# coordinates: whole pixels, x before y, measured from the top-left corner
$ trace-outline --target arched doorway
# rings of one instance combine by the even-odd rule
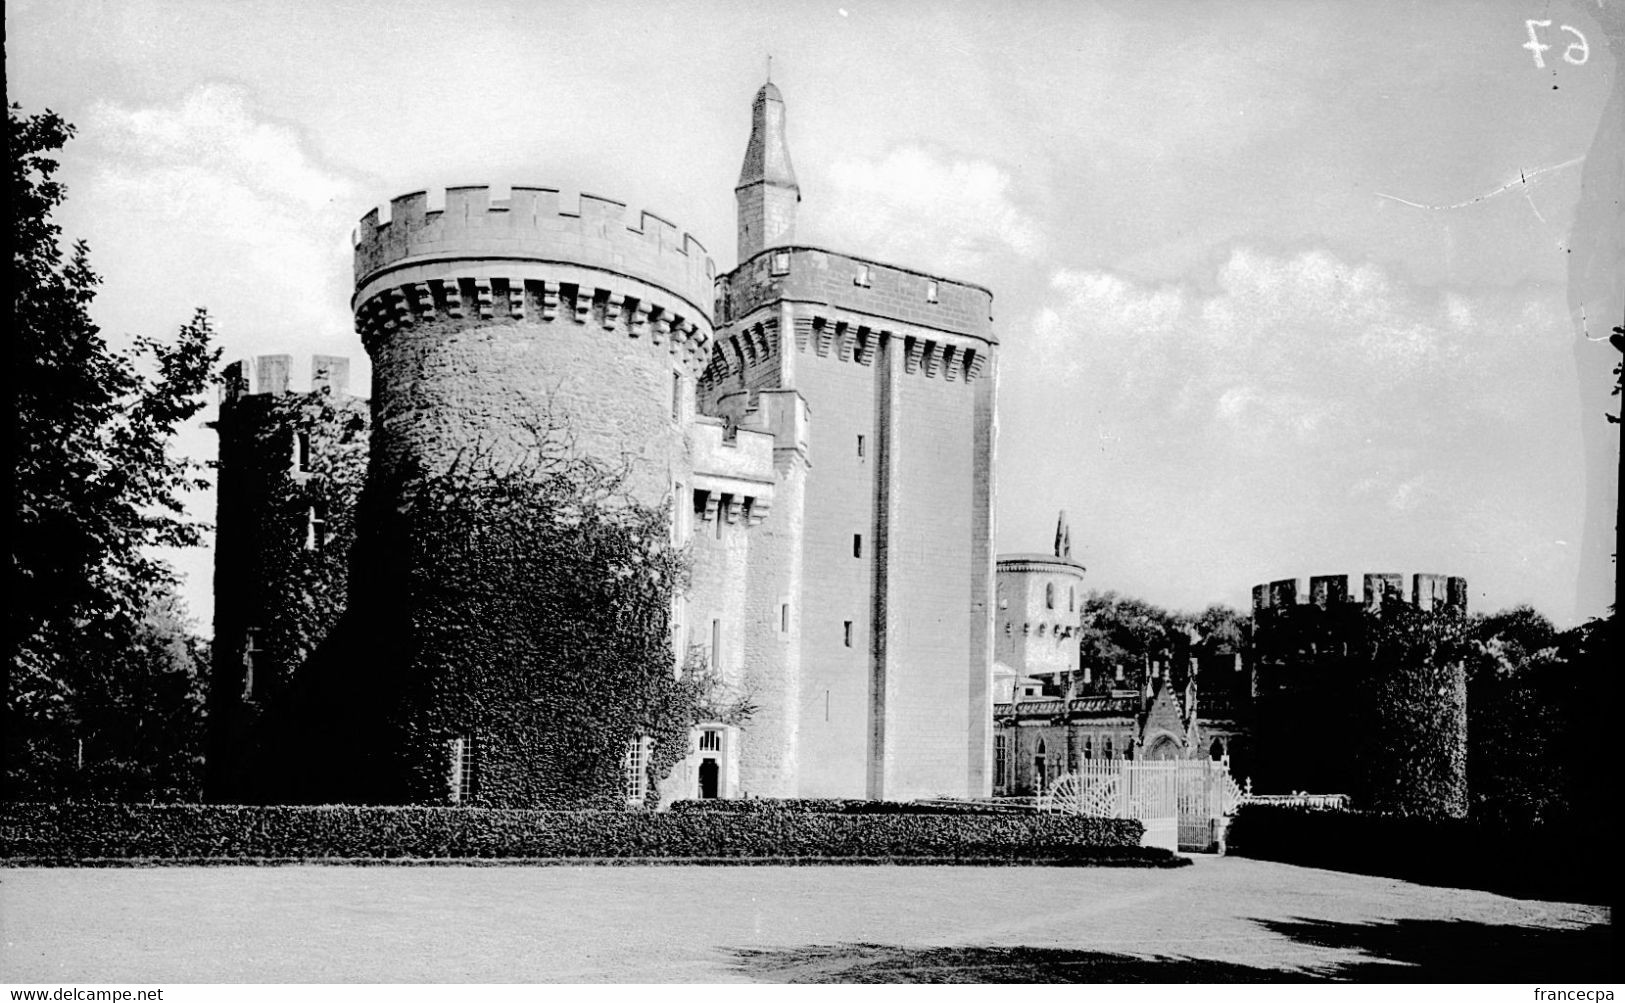
[[[708,757],[701,761],[699,769],[699,798],[704,799],[716,799],[719,795],[719,764],[715,758]]]
[[[1171,735],[1161,735],[1147,749],[1144,758],[1155,761],[1172,760],[1182,758],[1180,745]]]

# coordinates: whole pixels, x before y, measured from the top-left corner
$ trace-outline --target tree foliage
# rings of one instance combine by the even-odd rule
[[[1079,635],[1081,666],[1090,670],[1095,689],[1109,688],[1121,666],[1124,686],[1142,686],[1147,665],[1154,660],[1170,666],[1176,677],[1181,677],[1189,656],[1240,650],[1246,640],[1247,620],[1243,614],[1223,604],[1211,604],[1199,613],[1169,611],[1147,601],[1112,591],[1091,591],[1082,603]],[[1176,684],[1183,686],[1184,678],[1176,678]]]
[[[1607,761],[1611,674],[1617,670],[1617,623],[1614,615],[1562,632],[1529,606],[1521,606],[1489,616],[1475,617],[1469,626],[1469,772],[1474,816],[1495,823],[1528,826],[1542,823],[1583,824],[1596,816],[1606,796],[1601,770]]]
[[[171,342],[140,336],[127,352],[111,347],[87,312],[99,282],[82,241],[65,253],[53,214],[66,197],[54,156],[74,130],[52,111],[26,117],[15,104],[8,109],[13,302],[10,373],[15,387],[13,499],[8,625],[13,657],[5,711],[6,779],[13,796],[147,796],[174,785],[161,777],[163,754],[125,749],[104,776],[83,766],[86,737],[116,733],[130,713],[148,722],[138,706],[152,694],[126,686],[132,673],[187,674],[191,656],[177,658],[174,645],[154,643],[154,630],[171,630],[176,644],[186,644],[173,602],[174,576],[149,548],[198,544],[204,528],[183,511],[186,491],[203,486],[200,465],[169,450],[176,431],[198,413],[219,357],[208,316],[200,309]],[[137,671],[130,659],[153,658]]]

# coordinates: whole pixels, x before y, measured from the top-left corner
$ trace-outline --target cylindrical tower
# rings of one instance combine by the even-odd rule
[[[379,699],[378,777],[360,782],[368,799],[530,806],[604,802],[625,768],[627,798],[642,800],[641,766],[618,764],[627,745],[655,772],[684,755],[668,703],[645,695],[675,682],[670,613],[602,598],[623,579],[614,564],[637,548],[643,530],[593,535],[566,546],[568,522],[516,524],[495,509],[460,509],[451,525],[413,502],[416,486],[448,485],[465,501],[509,476],[534,474],[543,491],[551,473],[596,462],[643,511],[684,511],[693,482],[694,385],[711,355],[713,266],[699,242],[652,213],[628,215],[623,204],[590,195],[564,199],[554,189],[465,187],[404,195],[362,219],[355,241],[355,323],[373,362],[373,430],[363,548],[363,561],[391,570],[353,606]],[[583,500],[614,483],[589,474],[577,485]]]
[[[1254,778],[1265,793],[1298,790],[1352,794],[1357,807],[1397,813],[1463,815],[1467,808],[1465,667],[1457,643],[1466,611],[1466,579],[1430,574],[1407,576],[1395,573],[1364,574],[1363,599],[1351,590],[1344,574],[1276,581],[1254,587],[1253,608],[1258,762]]]
[[[387,485],[415,472],[441,473],[459,456],[516,457],[539,430],[566,431],[578,452],[614,465],[628,464],[633,494],[655,502],[683,478],[684,427],[691,417],[694,380],[710,359],[713,334],[709,309],[715,268],[698,241],[648,211],[629,220],[624,204],[584,193],[576,204],[553,189],[515,187],[506,195],[481,186],[446,189],[441,205],[421,191],[393,199],[386,219],[375,210],[362,220],[355,238],[355,322],[373,362],[374,476]]]

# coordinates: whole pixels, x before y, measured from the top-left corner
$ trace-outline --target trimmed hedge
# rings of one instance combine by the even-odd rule
[[[209,862],[283,860],[571,859],[580,861],[683,858],[698,861],[788,860],[835,862],[914,861],[1175,866],[1186,861],[1167,851],[1139,847],[1143,828],[1139,822],[1050,815],[837,814],[781,811],[748,813],[682,812],[557,811],[427,807],[0,804],[0,862],[12,864],[68,864],[122,860]]]
[[[975,802],[953,803],[929,803],[830,798],[747,798],[743,799],[696,799],[675,801],[670,807],[673,812],[714,812],[734,814],[755,814],[771,812],[788,812],[834,814],[984,815],[1009,814],[1032,814],[1031,809],[1024,806],[1001,806]]]
[[[1447,817],[1244,804],[1232,821],[1227,836],[1227,852],[1232,855],[1349,872],[1392,877],[1424,884],[1482,889],[1520,897],[1586,902],[1606,902],[1611,885],[1602,873],[1575,855],[1579,845],[1600,845],[1601,831],[1587,835],[1570,826],[1521,828]]]

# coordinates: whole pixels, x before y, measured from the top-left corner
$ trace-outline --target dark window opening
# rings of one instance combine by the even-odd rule
[[[861,534],[854,534],[853,539],[853,558],[862,558],[862,538]]]
[[[848,648],[852,647],[853,641],[853,621],[849,620],[843,622],[843,643]]]

